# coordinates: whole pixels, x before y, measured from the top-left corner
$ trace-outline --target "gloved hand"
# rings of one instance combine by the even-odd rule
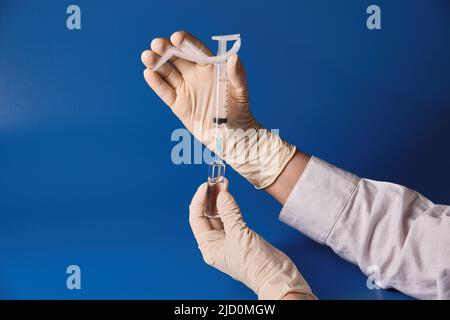
[[[185,126],[194,136],[211,150],[215,152],[215,145],[212,131],[215,106],[214,86],[215,74],[213,65],[201,65],[179,58],[174,58],[155,72],[151,70],[169,45],[180,47],[181,42],[186,38],[208,55],[212,55],[209,49],[193,36],[185,32],[175,32],[169,39],[161,38],[154,39],[151,44],[151,50],[147,50],[142,53],[142,61],[147,68],[144,72],[144,76],[148,84],[155,92],[172,110]],[[227,62],[227,71],[230,82],[228,116],[228,125],[229,129],[225,135],[225,145],[222,156],[232,167],[253,184],[257,188],[264,188],[273,183],[293,156],[295,152],[295,147],[283,141],[276,135],[262,129],[249,110],[249,101],[245,71],[237,55],[232,55]]]
[[[229,275],[235,279],[244,283],[257,294],[259,299],[280,299],[289,293],[299,293],[302,299],[316,299],[308,285],[290,258],[270,244],[248,227],[244,221],[238,205],[228,190],[226,180],[224,186],[217,199],[217,206],[220,220],[206,218],[203,213],[206,196],[206,183],[201,185],[194,196],[190,205],[190,224],[200,250],[206,263]]]

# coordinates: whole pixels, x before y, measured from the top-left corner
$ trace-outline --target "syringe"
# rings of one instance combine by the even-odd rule
[[[226,129],[228,120],[227,116],[229,93],[229,82],[226,67],[227,59],[233,54],[237,53],[240,48],[241,42],[239,33],[234,35],[214,36],[211,38],[218,41],[218,50],[216,56],[208,56],[188,40],[184,40],[179,48],[170,46],[160,59],[153,69],[155,71],[173,56],[203,64],[215,64],[215,110],[213,120],[212,118],[214,131],[216,159],[210,164],[208,180],[208,185],[207,200],[204,213],[209,218],[218,218],[216,203],[217,196],[223,186],[225,170],[225,165],[222,159],[225,146]],[[227,51],[227,45],[228,41],[235,41],[231,49]]]
[[[225,60],[215,65],[215,114],[213,119],[215,144],[216,148],[216,158],[210,165],[208,180],[207,204],[205,210],[205,215],[209,218],[218,218],[216,203],[217,197],[223,185],[225,172],[225,164],[222,159],[225,146],[226,131],[228,120],[227,116],[229,97],[229,81],[226,68],[227,66],[227,58]],[[218,47],[217,56],[221,56],[227,52],[227,41],[235,41],[241,38],[239,35],[229,35],[225,36],[213,36],[212,39],[218,41]]]

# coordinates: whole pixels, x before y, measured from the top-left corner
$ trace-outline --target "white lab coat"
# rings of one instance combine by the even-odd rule
[[[321,160],[313,157],[288,198],[280,214],[281,220],[319,243],[328,245],[341,257],[358,265],[365,274],[375,273],[376,283],[383,288],[394,288],[408,295],[422,299],[450,299],[450,207],[435,204],[418,193],[399,185],[360,178]]]

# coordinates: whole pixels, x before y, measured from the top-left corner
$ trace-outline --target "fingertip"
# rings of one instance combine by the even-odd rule
[[[207,186],[207,182],[202,183],[197,189],[197,192],[201,192],[206,191]]]
[[[141,60],[144,65],[146,64],[148,57],[150,53],[150,50],[146,50],[142,52],[141,55]]]
[[[177,47],[181,44],[185,37],[186,33],[185,31],[176,31],[171,35],[170,40],[173,45]]]
[[[188,40],[195,46],[205,53],[206,55],[211,56],[212,54],[211,52],[206,45],[193,35],[191,33],[184,31],[178,31],[174,33],[173,33],[170,38],[171,43],[176,47],[179,47],[185,39]]]
[[[152,69],[146,68],[143,72],[144,78],[149,82],[151,82],[151,79],[153,75],[154,71],[150,70]]]
[[[202,201],[202,199],[206,197],[206,195],[207,183],[205,182],[206,183],[202,183],[197,189],[194,195],[191,203],[196,203],[194,202]]]
[[[141,55],[141,59],[143,63],[146,67],[151,69],[153,68],[160,57],[154,52],[150,50],[145,50]]]
[[[228,58],[227,63],[227,68],[229,73],[236,74],[239,70],[240,65],[240,61],[238,55],[235,53]]]
[[[148,67],[144,70],[143,75],[144,73],[144,78],[149,86],[154,90],[156,90],[160,84],[162,80],[160,79],[159,75]]]
[[[239,57],[237,54],[233,54],[228,58],[227,63],[227,71],[229,75],[229,77],[232,83],[235,87],[245,87],[247,83],[245,72],[244,68],[240,61]]]
[[[228,191],[229,186],[229,182],[227,178],[225,177],[223,177],[223,185],[221,189],[221,191],[224,190]]]
[[[219,206],[226,201],[226,199],[230,197],[231,195],[228,190],[229,190],[229,182],[227,178],[223,177],[222,185],[221,186],[220,191],[217,196],[217,205]],[[220,202],[221,204],[218,203]]]
[[[238,60],[238,55],[235,53],[234,53],[228,58],[228,62],[232,65],[235,66],[237,64]]]
[[[156,38],[152,39],[152,40],[150,44],[150,47],[153,51],[154,49],[154,48],[156,45],[158,41],[160,41],[161,38]]]
[[[206,184],[204,183],[198,187],[196,192],[193,197],[189,206],[189,214],[191,218],[196,218],[201,217],[203,216],[203,212],[206,199]],[[193,226],[192,223],[191,221],[191,226]]]
[[[143,72],[143,75],[146,80],[150,77],[149,76],[150,69],[146,68]]]
[[[161,55],[166,49],[167,46],[169,41],[167,39],[163,38],[156,38],[154,39],[153,39],[150,46],[152,51],[153,51]]]

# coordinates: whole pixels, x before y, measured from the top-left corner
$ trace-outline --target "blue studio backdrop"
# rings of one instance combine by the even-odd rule
[[[198,185],[206,180],[207,165],[174,165],[171,160],[171,133],[182,125],[145,83],[140,55],[154,37],[167,36],[178,30],[188,30],[215,49],[217,44],[209,38],[217,34],[240,33],[243,41],[240,56],[247,70],[252,111],[267,128],[280,128],[280,135],[303,150],[367,178],[396,182],[417,190],[437,203],[450,203],[450,88],[450,3],[444,0],[392,1],[335,1],[331,0],[285,1],[157,1],[153,0],[99,1],[86,0],[66,1],[0,0],[0,299],[73,299],[112,298],[139,299],[256,298],[244,285],[204,264],[188,225],[188,205]],[[368,290],[367,279],[358,268],[335,255],[329,248],[320,245],[278,221],[281,206],[263,191],[258,191],[230,169],[228,173],[231,191],[237,199],[249,225],[293,259],[317,295],[323,299],[407,299],[394,290]],[[366,9],[371,3],[381,7],[382,30],[368,30]],[[68,30],[66,9],[71,3],[81,7],[81,30]],[[77,264],[81,269],[81,290],[68,290],[66,267]]]

